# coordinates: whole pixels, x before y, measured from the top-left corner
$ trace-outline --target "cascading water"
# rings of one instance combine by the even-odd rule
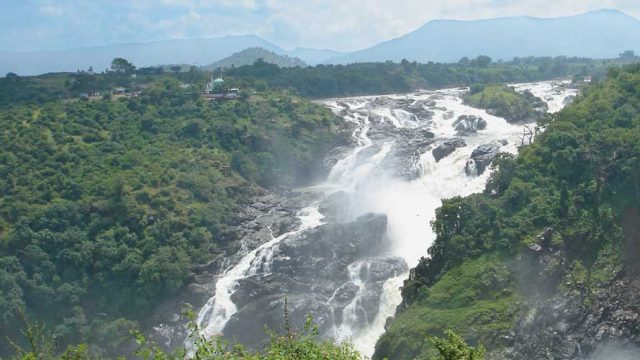
[[[254,266],[256,258],[260,259],[262,254],[264,262],[270,259],[273,255],[264,256],[280,241],[291,235],[320,225],[323,217],[318,211],[316,207],[311,206],[300,211],[299,217],[301,221],[299,229],[281,235],[264,244],[243,256],[239,262],[225,271],[216,284],[215,294],[203,307],[199,312],[197,319],[197,323],[201,325],[205,336],[215,335],[221,333],[225,325],[229,319],[237,310],[236,306],[231,300],[231,296],[234,292],[236,288],[238,280],[257,272],[258,269]]]
[[[276,324],[281,313],[274,310],[285,296],[289,297],[292,316],[309,312],[315,315],[324,336],[351,341],[365,355],[371,355],[377,338],[382,334],[387,317],[392,315],[401,300],[399,288],[409,271],[427,251],[435,236],[429,224],[443,199],[483,191],[491,169],[481,167],[483,158],[472,158],[479,146],[492,151],[516,152],[522,127],[463,104],[461,88],[426,93],[328,100],[323,103],[356,126],[353,135],[357,146],[335,163],[325,183],[313,188],[317,196],[311,205],[300,212],[301,224],[298,229],[281,235],[245,254],[217,280],[215,293],[199,312],[197,321],[206,334],[231,333],[235,340],[250,341],[259,335],[248,335],[247,323],[262,329],[257,320]],[[517,91],[529,90],[549,103],[550,110],[559,111],[566,97],[576,93],[559,81],[533,84],[517,84]],[[471,124],[478,129],[479,117],[486,121],[486,128],[461,136],[452,125],[460,115],[476,116]],[[445,156],[436,160],[433,149],[456,136],[465,140],[447,151]],[[384,214],[376,217],[365,214]]]

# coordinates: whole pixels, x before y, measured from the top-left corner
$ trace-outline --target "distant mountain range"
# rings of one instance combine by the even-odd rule
[[[328,63],[346,64],[356,62],[391,61],[399,61],[403,59],[420,62],[454,62],[463,57],[474,57],[478,55],[487,55],[495,59],[510,60],[515,57],[534,56],[576,56],[594,58],[611,58],[626,50],[640,51],[640,21],[617,10],[600,10],[575,16],[545,19],[530,17],[514,17],[469,21],[435,20],[404,36],[384,42],[369,48],[329,59]]]
[[[218,38],[173,40],[139,44],[124,44],[56,51],[18,52],[0,51],[0,74],[14,72],[20,75],[29,75],[51,72],[85,70],[92,66],[97,72],[107,68],[114,57],[124,57],[139,67],[169,64],[189,64],[201,66],[218,62],[234,54],[250,48],[261,48],[272,53],[300,59],[308,65],[380,61],[399,61],[403,59],[421,62],[453,62],[465,57],[487,55],[495,59],[509,60],[514,57],[533,56],[578,56],[596,58],[611,58],[626,50],[640,51],[640,21],[617,10],[601,10],[574,16],[547,19],[528,17],[515,17],[468,21],[442,20],[431,21],[416,30],[401,37],[383,42],[367,49],[346,53],[321,49],[301,48],[289,51],[255,35],[227,36]]]
[[[233,54],[230,56],[204,67],[204,69],[211,70],[222,68],[228,68],[237,67],[245,65],[252,65],[256,60],[261,59],[268,63],[274,64],[280,67],[294,67],[298,66],[302,67],[307,66],[306,63],[298,58],[285,55],[279,55],[272,51],[257,47],[252,47]]]

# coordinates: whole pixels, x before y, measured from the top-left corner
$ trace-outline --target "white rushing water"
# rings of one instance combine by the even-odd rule
[[[205,336],[217,335],[221,333],[230,317],[237,312],[237,308],[230,298],[236,289],[238,280],[254,274],[257,270],[254,264],[259,264],[269,260],[269,258],[272,254],[271,250],[276,244],[289,236],[299,233],[305,230],[319,226],[322,222],[323,215],[319,213],[317,207],[311,206],[301,210],[299,216],[301,224],[297,230],[283,234],[263,244],[257,248],[243,256],[239,262],[225,271],[216,283],[215,294],[207,302],[199,312],[197,318],[197,322],[201,328]],[[265,258],[254,261],[261,257]],[[268,271],[268,264],[265,269]]]
[[[405,110],[389,108],[374,101],[379,97],[364,97],[330,100],[322,103],[356,125],[353,135],[357,146],[337,162],[331,170],[326,183],[315,187],[327,195],[340,191],[348,193],[352,201],[349,211],[354,217],[367,213],[387,214],[387,236],[392,245],[385,255],[401,257],[410,268],[416,266],[420,257],[425,255],[435,236],[430,225],[443,199],[475,193],[483,190],[490,174],[489,168],[479,176],[468,176],[464,170],[473,150],[480,145],[499,140],[508,140],[499,150],[516,154],[523,126],[510,124],[501,118],[490,115],[485,111],[464,105],[461,99],[463,89],[450,89],[426,93],[385,96],[392,99],[411,101],[429,100],[436,101],[428,109],[434,113],[431,119],[422,119]],[[452,124],[461,115],[475,115],[483,118],[488,125],[475,135],[463,137],[468,146],[460,147],[437,163],[430,149],[419,156],[419,160],[414,166],[419,175],[412,180],[386,173],[381,166],[397,144],[395,138],[369,135],[373,128],[372,117],[384,120],[390,127],[411,130],[426,127],[435,134],[436,145],[449,138],[456,137],[456,132]],[[231,298],[238,285],[238,281],[249,276],[270,271],[269,265],[275,246],[288,237],[323,224],[323,215],[319,213],[317,204],[311,204],[300,212],[301,226],[296,230],[279,236],[242,256],[239,262],[226,270],[217,280],[215,293],[199,312],[197,321],[208,336],[222,332],[230,317],[238,311]],[[408,274],[404,273],[386,280],[382,288],[378,310],[374,319],[365,319],[366,326],[359,320],[366,311],[362,308],[362,299],[368,278],[369,264],[365,259],[348,265],[348,281],[357,287],[355,295],[342,311],[342,321],[333,325],[329,336],[342,340],[350,340],[363,355],[372,356],[375,343],[383,332],[386,319],[393,314],[401,299],[399,288]],[[575,91],[562,86],[557,81],[514,85],[517,91],[528,90],[548,103],[551,112],[561,110],[566,96],[575,95]]]

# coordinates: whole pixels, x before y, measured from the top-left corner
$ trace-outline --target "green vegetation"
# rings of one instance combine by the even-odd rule
[[[349,140],[350,132],[345,123],[321,106],[278,92],[264,92],[245,100],[212,103],[201,98],[198,91],[180,88],[175,80],[155,82],[138,97],[115,100],[57,102],[3,108],[0,114],[0,316],[0,340],[16,336],[16,309],[23,308],[31,315],[51,326],[59,343],[86,342],[114,352],[128,337],[128,332],[155,304],[179,291],[191,275],[191,269],[237,246],[228,230],[238,206],[249,201],[259,186],[294,186],[310,183],[318,173],[323,153]]]
[[[350,343],[339,343],[326,339],[318,339],[318,329],[312,323],[312,317],[308,316],[302,331],[297,332],[288,321],[286,311],[283,333],[279,334],[270,330],[266,330],[269,340],[262,351],[247,351],[241,344],[229,345],[223,338],[216,336],[209,338],[202,335],[194,320],[194,314],[190,311],[185,314],[191,319],[189,323],[190,338],[194,344],[190,354],[191,358],[202,360],[342,360],[358,360],[363,359]],[[16,360],[81,360],[98,359],[103,357],[97,356],[84,344],[67,347],[65,351],[57,356],[53,334],[46,329],[42,324],[30,322],[24,318],[25,328],[22,333],[26,341],[27,346],[23,348],[13,342],[15,353],[12,358]],[[187,351],[183,348],[168,352],[145,338],[141,331],[130,331],[138,347],[134,352],[135,358],[145,360],[180,360],[185,358]],[[444,348],[462,347],[466,345],[437,339]],[[454,341],[457,335],[452,334]]]
[[[466,86],[477,84],[511,83],[535,81],[565,77],[575,77],[579,80],[590,74],[597,80],[608,68],[630,60],[597,60],[561,57],[553,58],[517,58],[510,62],[491,63],[491,58],[481,56],[475,59],[462,59],[459,63],[451,64],[432,63],[422,64],[405,61],[398,63],[359,63],[347,65],[320,65],[313,67],[280,68],[275,65],[259,61],[251,66],[243,66],[227,71],[227,76],[248,81],[261,81],[273,88],[289,88],[306,97],[317,98],[373,94],[393,93],[413,91],[417,88],[431,89]]]
[[[423,341],[428,336],[446,334],[445,330],[452,329],[466,338],[478,343],[494,344],[494,339],[509,331],[513,325],[516,309],[514,305],[516,299],[512,284],[513,280],[504,258],[498,255],[491,254],[466,262],[451,269],[432,287],[410,288],[418,291],[413,296],[413,305],[398,314],[391,326],[377,344],[378,349],[385,349],[381,356],[375,355],[374,360],[386,357],[390,359],[411,359],[415,358],[426,359],[435,356],[439,349],[431,342]]]
[[[262,351],[248,351],[240,344],[229,345],[224,338],[217,336],[208,338],[203,335],[194,320],[194,313],[188,310],[186,314],[191,320],[189,324],[190,338],[193,342],[193,347],[189,353],[190,358],[201,360],[363,360],[361,356],[349,342],[338,343],[330,339],[320,339],[317,327],[313,323],[313,318],[309,315],[301,332],[296,331],[288,320],[285,300],[285,315],[282,334],[266,329],[269,340]],[[15,354],[11,358],[17,360],[86,360],[99,358],[84,344],[67,347],[60,355],[56,355],[56,349],[52,335],[42,324],[32,323],[24,318],[26,329],[22,332],[28,346],[24,348],[14,343]],[[447,338],[432,337],[424,340],[431,343],[437,350],[430,360],[484,360],[485,347],[480,346],[476,348],[470,346],[459,336],[454,331],[446,331]],[[138,348],[134,352],[135,357],[144,360],[184,360],[188,352],[183,348],[168,352],[149,340],[139,331],[131,331]]]
[[[471,86],[471,92],[464,97],[465,103],[474,107],[485,109],[491,114],[503,118],[512,123],[527,123],[534,122],[543,117],[547,109],[546,103],[540,99],[536,98],[530,91],[526,91],[522,94],[518,93],[512,88],[505,85],[491,85],[483,86],[481,85]]]
[[[592,76],[595,80],[601,77],[609,67],[636,61],[636,57],[625,57],[609,60],[558,57],[554,58],[517,58],[509,62],[492,62],[486,55],[473,59],[461,59],[459,63],[452,64],[430,63],[426,64],[404,61],[400,63],[361,63],[346,65],[318,65],[314,67],[282,67],[259,59],[251,65],[238,66],[225,71],[224,77],[239,88],[254,88],[262,91],[269,88],[291,90],[301,96],[312,98],[323,98],[356,95],[378,94],[413,91],[417,88],[430,89],[487,84],[537,81],[562,77],[573,77],[577,80],[583,80],[585,76]],[[95,73],[88,72],[49,74],[32,77],[23,77],[12,74],[0,79],[0,106],[26,103],[39,104],[44,101],[77,97],[82,93],[110,90],[116,87],[138,88],[151,81],[175,79],[202,89],[213,73],[199,70],[194,66],[180,65],[138,68],[125,59],[114,59],[111,72]]]
[[[630,254],[633,244],[624,241],[625,226],[635,226],[638,220],[636,211],[640,196],[640,64],[617,69],[611,69],[606,80],[588,87],[576,101],[553,118],[534,144],[522,148],[517,158],[505,155],[495,161],[498,170],[493,173],[483,194],[447,200],[438,211],[434,223],[437,239],[429,250],[430,258],[423,258],[405,283],[403,294],[405,308],[378,343],[375,358],[394,357],[395,353],[414,354],[426,351],[421,339],[428,335],[438,335],[448,328],[459,329],[465,338],[482,341],[491,351],[501,347],[499,338],[487,339],[508,326],[513,317],[511,312],[527,289],[548,289],[566,294],[590,292],[594,287],[613,278],[625,263],[624,254]],[[555,252],[559,257],[540,268],[530,248],[533,243]],[[488,272],[488,279],[482,280],[483,275],[475,272]],[[512,263],[503,259],[518,259]],[[492,316],[484,309],[491,309]],[[547,275],[539,276],[541,270]]]
[[[439,351],[439,356],[433,360],[480,360],[484,359],[485,349],[481,346],[476,349],[467,345],[462,338],[453,332],[449,330],[446,333],[448,339],[441,339],[436,337],[430,339],[434,346]]]
[[[597,75],[608,62],[579,59],[517,59],[509,63],[493,63],[482,57],[455,64],[383,63],[284,69],[262,62],[229,70],[227,79],[253,95],[239,101],[209,102],[200,98],[200,87],[211,74],[193,70],[166,75],[158,68],[135,69],[126,59],[114,60],[114,71],[104,74],[53,74],[36,77],[7,76],[0,84],[0,338],[17,338],[20,308],[49,325],[57,344],[86,343],[62,355],[69,359],[119,353],[138,323],[161,300],[178,292],[192,275],[191,269],[235,248],[230,228],[236,208],[249,201],[260,187],[305,185],[317,176],[322,153],[347,142],[350,131],[330,111],[291,94],[318,97],[404,91],[411,89],[536,80],[567,75]],[[518,283],[528,275],[509,260],[539,241],[537,235],[551,227],[550,246],[563,249],[569,269],[563,269],[554,286],[567,295],[609,280],[624,260],[623,219],[640,199],[640,65],[611,70],[607,81],[590,86],[576,102],[553,119],[543,118],[547,130],[534,145],[523,148],[519,157],[499,156],[493,163],[500,169],[492,175],[484,194],[444,201],[433,224],[438,238],[403,287],[404,309],[378,344],[376,356],[443,356],[441,342],[424,340],[452,329],[492,350],[502,347],[500,336],[512,326],[522,294]],[[508,88],[485,86],[467,100],[518,115],[530,111]],[[355,356],[349,346],[313,341],[305,335],[293,344],[276,336],[270,346],[277,354],[301,347],[312,359],[326,353]],[[141,96],[116,99],[50,101],[117,86],[139,86]],[[22,358],[47,358],[51,348],[37,330],[17,346],[35,346],[43,352],[21,351]],[[238,357],[263,356],[202,341],[210,359],[220,352]],[[476,354],[463,347],[452,346],[467,354]],[[184,88],[178,81],[195,85]],[[460,339],[449,337],[453,345]]]

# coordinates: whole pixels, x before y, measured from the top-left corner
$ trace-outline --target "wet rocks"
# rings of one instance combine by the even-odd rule
[[[453,122],[452,126],[456,131],[458,136],[466,136],[473,135],[477,133],[477,131],[486,129],[487,123],[483,118],[472,115],[460,115],[458,119]]]
[[[434,100],[427,99],[415,100],[408,98],[401,98],[401,99],[389,97],[377,97],[368,104],[369,109],[382,108],[386,108],[391,109],[392,114],[402,121],[402,118],[406,116],[405,114],[410,114],[414,117],[411,121],[423,121],[430,120],[434,114],[432,110],[436,103]]]
[[[391,171],[394,175],[402,177],[408,180],[412,180],[418,177],[419,173],[416,169],[416,165],[419,161],[421,154],[428,150],[435,141],[433,133],[427,130],[422,130],[398,129],[397,136],[398,140],[394,144],[390,156],[388,156],[383,164],[381,164],[381,168]]]
[[[505,140],[501,141],[496,141],[478,146],[472,153],[470,158],[465,165],[465,173],[469,176],[474,176],[481,175],[500,151],[501,146],[508,144]]]
[[[299,220],[295,215],[298,210],[311,201],[309,194],[287,190],[277,193],[259,189],[250,189],[253,193],[253,201],[236,209],[235,216],[228,227],[222,233],[221,249],[208,263],[193,267],[193,273],[190,283],[176,296],[169,299],[157,306],[144,324],[142,324],[150,338],[168,349],[177,347],[182,345],[188,332],[185,324],[187,320],[177,315],[186,304],[190,304],[197,310],[214,294],[216,281],[224,268],[237,261],[242,239],[245,244],[250,250],[285,232],[291,231],[299,226]]]
[[[454,152],[457,148],[466,146],[466,142],[460,138],[452,138],[446,140],[435,148],[433,149],[432,153],[437,163],[443,158],[449,155]]]
[[[507,350],[502,358],[509,359],[632,359],[636,357],[619,357],[616,353],[638,354],[640,350],[640,336],[637,331],[640,327],[640,292],[634,279],[622,278],[607,284],[603,284],[592,293],[577,293],[570,296],[560,294],[544,300],[531,301],[530,315],[519,320],[516,329],[513,346]]]
[[[436,102],[434,100],[430,100],[417,100],[412,104],[408,107],[403,109],[413,114],[420,120],[429,120],[433,118],[434,112],[430,109],[432,109],[436,106]]]
[[[252,348],[259,347],[264,338],[263,324],[275,330],[282,329],[284,298],[288,300],[289,315],[294,325],[301,326],[307,314],[311,314],[322,333],[328,333],[328,329],[345,321],[371,322],[377,314],[384,282],[407,271],[407,264],[401,258],[376,256],[386,247],[386,215],[368,214],[348,223],[329,223],[285,239],[276,246],[268,271],[263,271],[239,281],[238,288],[231,298],[239,311],[229,320],[223,332],[230,339],[240,341]]]
[[[325,221],[338,222],[344,222],[353,221],[351,211],[353,199],[352,200],[352,195],[344,191],[337,191],[325,197],[321,202],[319,206],[319,210],[325,217]]]
[[[568,95],[570,96],[566,96],[563,100],[563,105],[567,105],[574,101],[575,97],[575,95]]]

